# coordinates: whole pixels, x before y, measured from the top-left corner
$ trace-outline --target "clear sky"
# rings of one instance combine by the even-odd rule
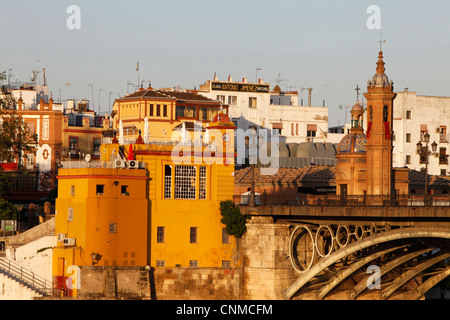
[[[401,92],[407,87],[421,95],[450,96],[450,0],[375,1],[355,0],[331,1],[257,0],[159,0],[99,1],[32,0],[14,1],[0,0],[0,71],[12,69],[11,73],[20,81],[29,81],[32,70],[46,69],[48,84],[55,98],[92,99],[92,88],[88,84],[94,84],[94,108],[98,111],[99,93],[101,112],[108,112],[108,100],[117,96],[111,93],[127,94],[127,82],[137,83],[136,63],[140,64],[140,80],[150,81],[154,88],[177,86],[187,89],[193,89],[208,80],[216,73],[220,80],[226,80],[229,74],[236,80],[246,77],[251,81],[256,80],[256,69],[261,68],[257,76],[274,85],[277,80],[284,91],[312,87],[312,105],[321,106],[324,98],[329,109],[329,126],[343,124],[345,117],[339,106],[354,105],[356,98],[356,84],[366,92],[367,81],[375,72],[379,48],[380,30],[367,28],[367,21],[372,14],[365,12],[371,4],[380,7],[381,31],[386,42],[383,46],[386,73],[394,82],[394,89]],[[68,30],[66,22],[71,15],[66,12],[69,5],[78,5],[81,11],[80,30]],[[307,103],[307,90],[301,95]]]

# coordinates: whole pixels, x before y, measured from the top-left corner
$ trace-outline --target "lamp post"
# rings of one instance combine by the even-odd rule
[[[423,137],[423,142],[426,144],[424,145],[419,141],[416,145],[417,148],[416,151],[419,156],[419,162],[421,162],[423,158],[424,159],[425,165],[425,190],[424,203],[428,202],[427,201],[428,195],[428,170],[429,156],[435,154],[437,149],[437,143],[434,141],[431,145],[431,150],[430,152],[428,144],[430,140],[430,136],[428,132],[426,132]]]
[[[251,131],[251,135],[249,139],[249,159],[250,165],[252,169],[251,190],[250,193],[250,200],[248,205],[251,207],[255,207],[256,206],[255,197],[255,167],[257,160],[257,155],[256,157],[257,149],[257,143],[256,128],[252,127]]]

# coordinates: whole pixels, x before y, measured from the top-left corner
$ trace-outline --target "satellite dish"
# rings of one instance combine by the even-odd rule
[[[91,155],[90,154],[86,154],[85,159],[86,162],[90,162],[91,160]]]

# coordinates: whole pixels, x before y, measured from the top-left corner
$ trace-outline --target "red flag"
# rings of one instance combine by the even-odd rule
[[[133,145],[131,143],[130,146],[127,160],[135,160],[134,157],[133,149]]]

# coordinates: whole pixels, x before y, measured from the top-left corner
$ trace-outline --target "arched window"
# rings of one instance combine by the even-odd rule
[[[383,121],[386,122],[388,121],[388,108],[386,104],[383,109]]]

